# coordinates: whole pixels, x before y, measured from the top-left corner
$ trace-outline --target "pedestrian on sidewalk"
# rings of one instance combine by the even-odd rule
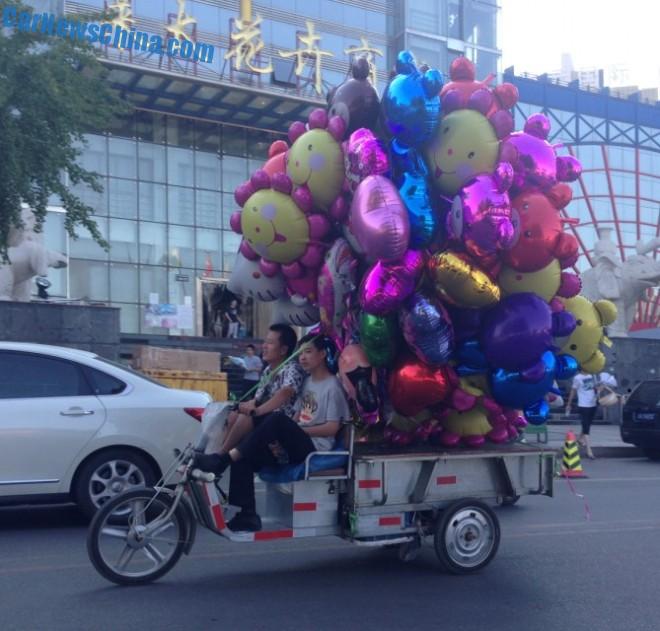
[[[573,379],[572,386],[566,407],[566,415],[571,415],[573,399],[577,396],[577,408],[581,423],[581,433],[577,442],[585,448],[587,456],[591,459],[595,459],[590,443],[590,429],[597,410],[599,392],[605,386],[616,386],[616,381],[612,375],[604,373],[601,381],[600,375],[589,374],[582,369]]]

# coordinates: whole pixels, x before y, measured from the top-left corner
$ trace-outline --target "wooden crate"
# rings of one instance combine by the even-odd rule
[[[227,374],[223,372],[215,372],[168,370],[144,369],[141,371],[146,375],[170,387],[179,389],[204,391],[211,395],[214,401],[224,401],[228,400]]]

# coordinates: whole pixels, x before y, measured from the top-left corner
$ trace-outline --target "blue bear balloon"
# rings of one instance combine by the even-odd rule
[[[441,107],[439,94],[443,84],[442,74],[437,69],[430,69],[423,73],[418,72],[413,55],[408,51],[402,51],[397,56],[396,69],[397,75],[390,81],[382,97],[382,107],[385,122],[391,135],[401,143],[408,146],[418,147],[430,139],[439,122]]]
[[[568,379],[575,375],[578,369],[578,364],[572,356],[566,355],[556,355],[550,351],[545,351],[542,356],[540,361],[533,369],[524,371],[513,371],[500,368],[494,371],[491,376],[491,391],[494,399],[502,405],[516,409],[523,409],[526,419],[533,424],[540,424],[546,421],[550,408],[544,400],[545,395],[553,389],[553,380],[558,379]]]
[[[405,147],[393,140],[391,144],[392,165],[395,172],[395,182],[399,188],[399,194],[407,209],[410,223],[410,249],[422,249],[430,245],[439,230],[440,222],[433,208],[427,180],[427,168],[416,149]]]

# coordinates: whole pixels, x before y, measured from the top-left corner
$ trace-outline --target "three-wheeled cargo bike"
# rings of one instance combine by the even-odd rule
[[[169,474],[176,472],[179,480],[170,485],[166,474],[161,484],[153,488],[139,488],[122,493],[103,505],[90,525],[87,542],[89,556],[96,569],[107,579],[123,585],[147,583],[165,575],[194,545],[197,523],[233,542],[256,542],[288,538],[337,536],[360,546],[398,546],[401,560],[414,560],[424,541],[431,539],[440,564],[450,573],[465,574],[484,568],[496,555],[500,537],[500,526],[492,505],[515,502],[522,495],[553,495],[554,452],[518,443],[477,449],[407,448],[393,452],[380,445],[355,442],[352,424],[348,424],[334,451],[311,453],[304,463],[260,471],[266,489],[256,497],[264,528],[257,532],[234,532],[226,526],[233,511],[216,476],[193,468],[194,453],[205,450],[215,429],[224,424],[231,408],[231,403],[212,403],[205,413],[199,442],[177,453]]]

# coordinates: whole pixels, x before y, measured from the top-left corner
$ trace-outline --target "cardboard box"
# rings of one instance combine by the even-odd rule
[[[149,346],[138,346],[135,352],[134,359],[134,368],[141,370],[166,370],[189,371],[219,372],[221,356],[219,352],[174,349]]]

